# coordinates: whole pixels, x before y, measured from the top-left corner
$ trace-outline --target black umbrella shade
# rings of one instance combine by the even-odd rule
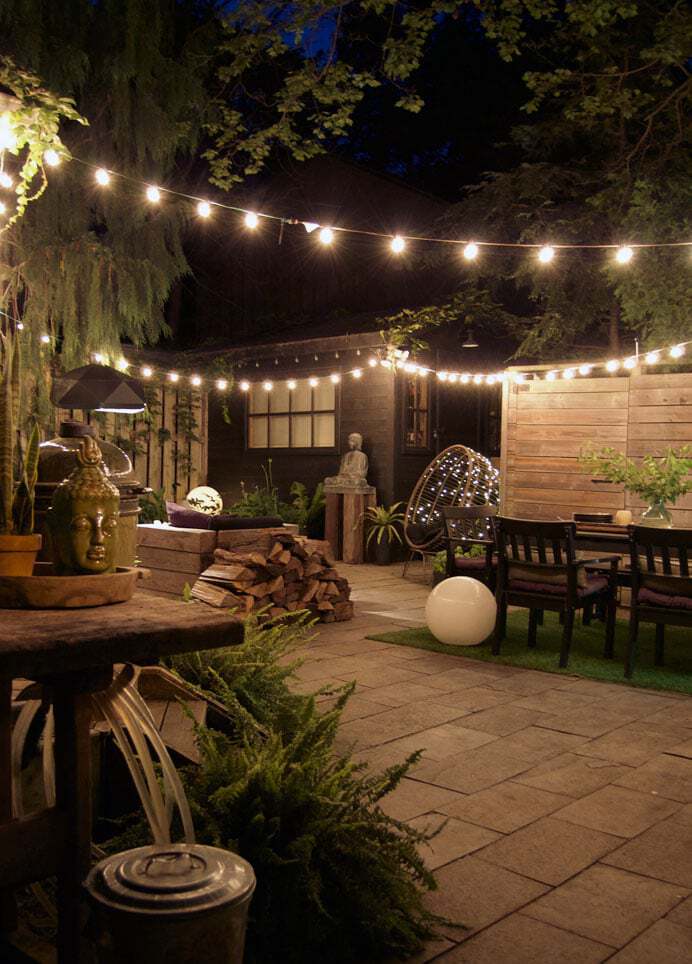
[[[146,405],[143,385],[135,378],[103,365],[91,364],[73,370],[55,379],[51,393],[51,400],[56,407],[67,409],[77,409],[125,414],[133,414],[143,411]]]

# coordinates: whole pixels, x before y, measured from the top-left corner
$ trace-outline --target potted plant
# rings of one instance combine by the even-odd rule
[[[679,498],[692,490],[692,446],[687,445],[678,449],[668,448],[662,457],[647,455],[638,463],[609,446],[596,451],[588,450],[580,456],[580,461],[606,481],[623,484],[626,490],[639,496],[650,504],[641,516],[640,524],[664,528],[671,528],[674,520],[666,505],[673,506]]]
[[[41,536],[34,534],[34,494],[38,468],[39,435],[38,427],[34,424],[24,456],[18,450],[17,439],[20,387],[20,366],[19,347],[11,332],[0,333],[0,575],[31,575],[41,543]],[[15,465],[18,461],[21,466],[19,482],[15,484]]]
[[[433,559],[433,586],[447,578],[447,551],[444,549],[436,553]],[[455,546],[454,553],[455,558],[466,558],[470,559],[481,558],[485,557],[485,548],[476,544],[472,544],[466,550],[460,545]]]
[[[375,551],[375,560],[378,565],[389,565],[391,561],[391,545],[397,540],[399,544],[403,544],[398,525],[404,521],[404,514],[398,510],[404,502],[397,502],[388,507],[382,506],[371,506],[366,509],[366,521],[369,529],[366,541],[366,546],[370,546],[374,539]]]

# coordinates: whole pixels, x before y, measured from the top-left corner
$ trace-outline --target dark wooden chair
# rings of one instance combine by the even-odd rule
[[[496,569],[495,544],[492,520],[497,514],[497,507],[492,505],[448,507],[442,509],[446,539],[446,576],[467,576],[478,579],[494,592],[496,584]],[[483,555],[470,558],[456,555],[455,551],[459,547],[465,550],[473,546],[479,546],[484,550]]]
[[[666,625],[692,627],[692,578],[690,574],[690,557],[692,553],[692,529],[661,529],[644,526],[629,526],[630,549],[631,591],[629,636],[625,667],[625,677],[632,677],[637,646],[639,622],[655,623],[655,666],[664,665],[664,637]]]
[[[501,643],[506,634],[507,609],[509,605],[530,609],[528,647],[535,647],[540,614],[545,610],[558,612],[563,622],[563,632],[559,666],[567,667],[576,612],[587,604],[604,603],[607,609],[604,657],[612,659],[615,627],[618,556],[608,557],[609,571],[608,577],[588,572],[589,565],[606,560],[591,560],[581,561],[576,558],[575,541],[576,526],[574,522],[549,522],[498,517],[494,521],[495,537],[497,549],[497,580],[496,595],[498,610],[492,652],[499,655]]]

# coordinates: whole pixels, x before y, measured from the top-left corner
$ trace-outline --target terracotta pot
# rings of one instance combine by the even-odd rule
[[[6,535],[0,534],[0,576],[28,576],[32,575],[34,565],[42,542],[41,534],[21,535]]]

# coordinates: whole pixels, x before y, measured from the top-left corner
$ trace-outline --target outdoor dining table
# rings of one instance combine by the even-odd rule
[[[83,923],[82,884],[90,867],[92,818],[90,734],[91,694],[105,690],[112,682],[114,664],[152,662],[163,656],[240,644],[244,637],[243,623],[229,615],[198,602],[187,603],[140,590],[130,601],[110,606],[76,610],[0,610],[0,888],[0,933],[13,930],[15,911],[12,889],[51,876],[57,876],[58,964],[83,964],[91,955],[81,935]],[[18,677],[40,682],[51,696],[54,708],[56,805],[21,819],[13,819],[11,777],[12,681]]]

